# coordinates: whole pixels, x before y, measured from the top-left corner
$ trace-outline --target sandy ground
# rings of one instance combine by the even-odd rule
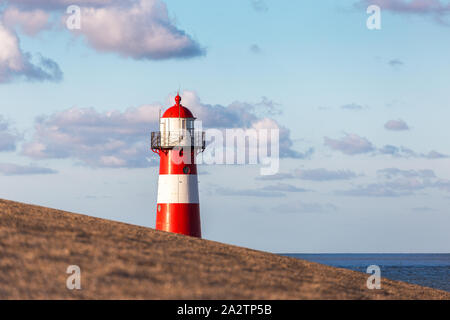
[[[234,246],[161,232],[146,228],[35,206],[0,200],[0,299],[7,299],[450,299],[450,293],[400,282],[382,279],[382,290],[369,290],[365,287],[368,274],[360,273]],[[69,265],[78,265],[81,269],[81,290],[67,290],[66,285],[67,276],[66,270]]]

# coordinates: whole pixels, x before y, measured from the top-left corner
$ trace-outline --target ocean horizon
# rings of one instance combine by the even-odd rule
[[[334,254],[313,254],[291,253],[283,253],[279,255],[287,256],[327,265],[335,267],[348,269],[365,273],[367,269],[370,265],[376,265],[380,267],[381,273],[381,277],[393,280],[397,280],[450,292],[450,253],[424,253],[420,254],[414,253],[406,253],[372,254],[368,253],[364,254],[359,253],[349,254],[338,253]]]

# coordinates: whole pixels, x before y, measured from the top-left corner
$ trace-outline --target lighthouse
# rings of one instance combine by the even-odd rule
[[[160,156],[160,161],[156,215],[156,229],[200,238],[201,234],[200,211],[197,173],[196,156],[205,149],[205,133],[195,130],[194,123],[196,119],[190,110],[181,104],[181,96],[177,94],[174,105],[165,111],[159,122],[159,132],[152,132],[151,141],[151,149]]]

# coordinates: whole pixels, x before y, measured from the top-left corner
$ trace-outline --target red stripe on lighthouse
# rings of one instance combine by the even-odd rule
[[[159,230],[181,234],[196,237],[201,237],[200,214],[199,204],[158,204],[157,210],[156,229]]]
[[[197,167],[195,163],[195,151],[192,151],[191,154],[186,156],[183,149],[178,150],[174,149],[160,152],[160,168],[159,175],[170,174],[197,174]],[[182,152],[182,154],[179,153]]]

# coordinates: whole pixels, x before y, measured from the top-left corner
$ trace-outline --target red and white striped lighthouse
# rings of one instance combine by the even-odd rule
[[[194,124],[195,119],[190,110],[181,105],[181,98],[178,93],[175,99],[176,104],[165,111],[160,120],[160,132],[152,132],[152,151],[160,155],[160,166],[158,186],[156,229],[196,237],[201,237],[201,230],[197,172],[196,158],[197,154],[205,149],[205,136],[203,132],[195,131]]]

